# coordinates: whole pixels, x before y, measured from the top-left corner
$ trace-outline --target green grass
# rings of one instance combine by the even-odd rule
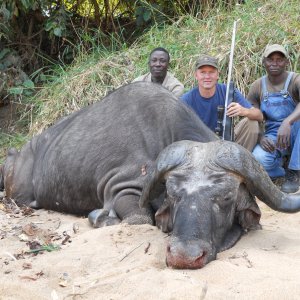
[[[18,148],[19,148],[28,140],[28,136],[26,134],[18,133],[13,134],[3,133],[1,131],[0,136],[0,165],[3,160],[6,154],[8,149],[13,147]]]
[[[62,70],[52,83],[45,87],[34,97],[28,100],[29,109],[25,110],[21,118],[22,122],[27,123],[29,135],[37,134],[63,116],[101,99],[111,90],[131,81],[136,77],[147,71],[147,62],[150,51],[154,48],[159,46],[164,47],[170,51],[171,59],[171,71],[184,83],[186,90],[190,89],[195,83],[193,72],[195,60],[202,52],[218,57],[221,67],[221,80],[226,80],[231,41],[233,22],[238,19],[234,58],[233,77],[237,87],[246,95],[250,84],[264,73],[261,63],[262,52],[268,43],[279,43],[284,45],[289,49],[291,60],[290,70],[300,71],[300,41],[299,37],[300,27],[299,17],[300,13],[299,0],[255,0],[248,1],[243,5],[236,5],[230,13],[219,7],[204,12],[204,20],[185,15],[170,26],[160,27],[154,27],[129,48],[121,44],[123,50],[110,52],[110,49],[102,49],[89,56],[84,53],[79,55],[75,63],[66,70]],[[14,135],[1,141],[0,148],[6,148],[10,144],[17,144],[21,136]],[[20,141],[25,141],[27,137],[23,137]]]

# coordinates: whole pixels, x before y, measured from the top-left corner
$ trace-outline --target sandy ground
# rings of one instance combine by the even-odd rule
[[[40,210],[32,212],[0,202],[0,299],[40,299],[58,300],[63,299],[169,299],[300,299],[300,214],[284,214],[273,211],[259,202],[262,212],[262,230],[251,232],[244,236],[233,248],[219,254],[216,260],[199,270],[175,270],[167,268],[165,264],[165,245],[168,237],[154,226],[143,225],[130,226],[125,224],[93,230],[89,225],[87,219],[59,213]],[[54,251],[40,251],[46,245]]]

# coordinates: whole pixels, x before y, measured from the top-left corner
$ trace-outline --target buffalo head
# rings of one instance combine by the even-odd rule
[[[267,174],[261,166],[254,158],[251,153],[235,143],[220,141],[205,143],[189,141],[182,141],[171,144],[161,152],[156,162],[156,168],[149,177],[144,187],[139,206],[145,206],[158,198],[160,194],[165,193],[165,199],[163,204],[157,211],[155,217],[157,226],[165,232],[172,232],[168,243],[166,259],[167,265],[174,268],[187,268],[192,269],[200,268],[216,258],[217,253],[234,245],[244,231],[259,228],[260,211],[255,201],[255,196],[275,210],[286,212],[295,212],[300,210],[300,195],[287,195],[281,192],[272,182]]]

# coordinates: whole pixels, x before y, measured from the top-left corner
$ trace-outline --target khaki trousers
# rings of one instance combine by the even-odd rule
[[[251,152],[252,152],[258,141],[258,138],[260,133],[260,129],[259,122],[257,121],[251,120],[245,117],[240,121],[238,123],[234,129],[235,142],[239,144]]]

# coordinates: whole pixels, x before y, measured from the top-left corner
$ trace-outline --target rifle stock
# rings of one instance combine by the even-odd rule
[[[219,105],[217,108],[217,115],[218,113],[217,120],[217,127],[215,128],[215,132],[219,137],[223,137],[224,140],[230,141],[234,141],[234,125],[233,118],[226,116],[225,125],[226,126],[223,126],[224,118],[224,113],[228,111],[226,110],[224,106]],[[228,100],[228,105],[232,102],[234,102],[234,84],[231,80],[229,87]],[[225,127],[225,131],[224,133],[224,129]]]

